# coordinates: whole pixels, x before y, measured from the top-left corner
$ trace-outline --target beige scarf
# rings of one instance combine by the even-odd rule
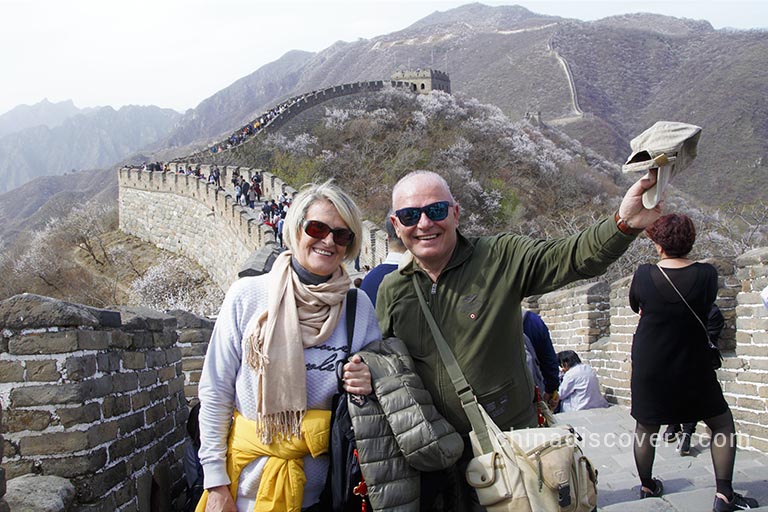
[[[263,443],[270,443],[275,435],[278,439],[300,435],[302,419],[306,411],[306,371],[303,349],[321,344],[331,336],[340,317],[345,296],[350,287],[350,278],[342,265],[336,270],[327,282],[316,285],[304,285],[291,266],[291,251],[285,251],[277,257],[270,272],[269,295],[267,308],[245,333],[248,349],[247,361],[257,372],[259,385],[258,394],[257,422]]]

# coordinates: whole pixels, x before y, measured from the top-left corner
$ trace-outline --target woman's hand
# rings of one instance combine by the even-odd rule
[[[366,396],[372,393],[372,384],[370,371],[366,363],[364,363],[359,355],[355,355],[343,366],[343,387],[348,393]]]
[[[226,484],[208,489],[208,497],[205,512],[237,512],[236,506],[228,486]]]

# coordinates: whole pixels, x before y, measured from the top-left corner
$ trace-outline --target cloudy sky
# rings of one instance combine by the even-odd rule
[[[339,40],[367,39],[405,28],[428,14],[467,4],[470,0],[197,0],[0,0],[0,115],[20,104],[34,104],[46,98],[54,102],[71,99],[77,107],[139,105],[156,105],[182,111],[196,106],[199,102],[292,49],[319,51]],[[732,27],[742,29],[768,27],[768,3],[764,0],[668,0],[664,1],[572,0],[560,1],[538,0],[482,1],[488,5],[521,5],[537,13],[588,20],[629,12],[650,12],[709,21],[716,28]]]

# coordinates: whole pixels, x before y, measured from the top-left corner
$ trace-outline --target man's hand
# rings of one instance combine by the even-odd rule
[[[343,366],[343,376],[344,388],[348,393],[366,396],[372,393],[372,384],[370,371],[367,365],[363,362],[359,355],[355,355]]]
[[[638,229],[645,229],[661,216],[661,207],[663,203],[659,203],[652,209],[646,209],[643,205],[642,200],[642,196],[645,191],[653,186],[656,182],[658,169],[651,169],[648,173],[639,180],[633,184],[625,195],[619,208],[619,215],[631,228]]]
[[[227,485],[223,485],[208,489],[208,497],[205,512],[238,512],[233,498]]]

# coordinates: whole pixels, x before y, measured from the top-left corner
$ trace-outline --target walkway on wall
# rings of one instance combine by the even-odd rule
[[[548,120],[547,123],[551,125],[560,126],[579,121],[584,118],[584,113],[581,109],[578,101],[578,97],[572,72],[569,64],[565,58],[560,55],[554,47],[552,43],[553,34],[547,43],[547,49],[558,61],[563,69],[569,85],[571,101],[572,114],[558,119]]]
[[[374,80],[337,85],[299,95],[291,98],[270,109],[243,127],[237,130],[225,140],[215,144],[202,151],[183,157],[175,159],[174,162],[194,162],[198,163],[207,162],[223,165],[228,164],[227,159],[222,157],[229,154],[235,149],[248,142],[258,135],[262,133],[276,130],[300,113],[324,102],[349,95],[376,92],[388,87],[413,89],[414,85],[410,82],[391,80]]]
[[[675,444],[666,443],[662,441],[656,452],[653,474],[664,482],[665,494],[660,498],[639,500],[639,481],[633,458],[632,441],[635,423],[627,408],[622,406],[613,406],[607,409],[596,409],[566,413],[556,415],[560,422],[572,425],[583,438],[582,449],[598,471],[598,509],[602,512],[698,512],[711,510],[715,491],[715,483],[707,436],[700,436],[706,429],[703,423],[699,423],[689,456],[682,457],[675,450]],[[768,455],[755,451],[740,449],[737,453],[733,482],[735,491],[758,500],[763,507],[756,510],[768,511],[768,472]]]

